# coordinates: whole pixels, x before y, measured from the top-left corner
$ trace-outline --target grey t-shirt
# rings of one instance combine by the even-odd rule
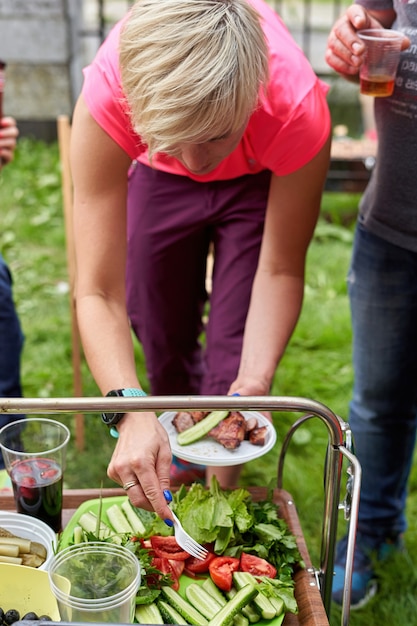
[[[375,167],[369,183],[361,201],[359,219],[368,230],[392,243],[413,251],[417,251],[417,0],[359,0],[359,4],[370,10],[380,10],[395,9],[397,17],[391,28],[402,31],[411,41],[411,45],[407,50],[402,52],[393,95],[387,98],[375,98],[375,118],[378,137],[378,153]]]

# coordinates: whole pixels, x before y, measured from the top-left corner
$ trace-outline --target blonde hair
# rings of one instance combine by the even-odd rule
[[[198,143],[233,133],[245,125],[256,106],[260,89],[265,86],[268,78],[268,52],[258,13],[244,0],[137,0],[120,34],[120,66],[122,86],[131,114],[132,125],[148,147],[150,159],[155,152],[169,152],[178,143]]]

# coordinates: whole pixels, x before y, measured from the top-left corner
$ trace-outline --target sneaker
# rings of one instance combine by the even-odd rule
[[[365,536],[358,532],[356,541],[353,568],[350,609],[361,609],[377,593],[377,582],[375,573],[373,568],[376,561],[380,562],[386,560],[396,552],[404,549],[403,539],[401,535],[385,540],[381,543],[379,539]],[[335,603],[342,605],[343,597],[347,543],[347,535],[337,545],[335,561],[332,598]]]
[[[193,483],[198,483],[205,484],[206,472],[206,468],[204,465],[200,465],[185,461],[186,460],[181,460],[174,456],[172,460],[170,475],[170,482],[172,486],[190,485]]]

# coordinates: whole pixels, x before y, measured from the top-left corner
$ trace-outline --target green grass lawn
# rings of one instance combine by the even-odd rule
[[[66,255],[57,146],[21,139],[15,161],[0,174],[0,248],[13,271],[15,299],[26,338],[22,364],[22,378],[26,397],[69,397],[73,396],[70,338],[70,313],[67,286]],[[309,252],[304,306],[299,323],[276,375],[272,392],[278,396],[300,396],[322,402],[345,420],[352,384],[350,321],[345,281],[351,250],[353,224],[341,227],[342,215],[355,215],[359,196],[350,195],[324,194],[322,218]],[[287,454],[284,469],[284,486],[293,496],[314,565],[319,565],[321,523],[323,515],[323,479],[325,452],[328,440],[326,426],[318,419],[309,421],[296,432]],[[417,624],[417,580],[413,565],[417,555],[417,474],[415,465],[411,479],[408,512],[410,527],[406,536],[408,556],[400,556],[381,571],[381,592],[367,608],[351,614],[351,626],[412,626]],[[98,415],[85,415],[85,451],[78,452],[73,436],[69,449],[66,486],[75,488],[115,485],[105,476],[114,443],[101,423]],[[245,466],[240,480],[243,485],[265,485],[276,479],[279,444],[298,415],[276,412],[273,417],[278,434],[278,446],[264,457]],[[96,396],[100,393],[83,363],[83,391],[85,396]],[[136,345],[137,363],[141,381],[147,387],[145,368],[140,346]],[[331,626],[340,625],[340,611],[334,607],[331,618]],[[55,416],[68,424],[74,436],[72,415]],[[344,529],[342,513],[338,532]]]

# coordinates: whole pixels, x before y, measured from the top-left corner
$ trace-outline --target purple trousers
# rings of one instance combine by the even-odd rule
[[[128,192],[128,232],[127,299],[128,311],[133,330],[143,347],[152,395],[225,395],[238,373],[244,329],[254,275],[257,267],[270,181],[270,172],[244,176],[231,180],[200,183],[184,177],[159,171],[138,163],[131,171]],[[211,243],[214,250],[214,264],[210,299],[205,287],[207,255]],[[206,327],[203,321],[205,314],[209,318]]]

